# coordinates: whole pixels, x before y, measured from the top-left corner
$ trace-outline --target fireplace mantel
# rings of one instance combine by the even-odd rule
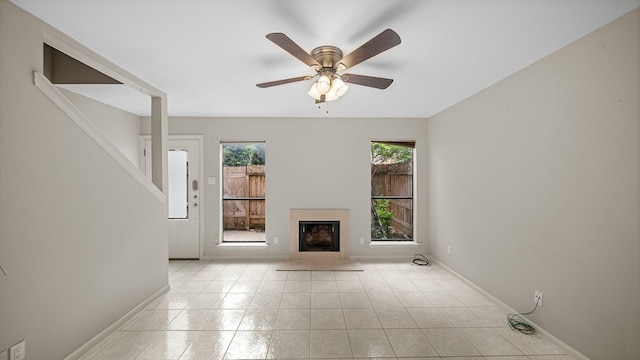
[[[345,209],[290,209],[290,260],[349,260],[349,233],[348,229],[349,221],[349,210]],[[298,225],[300,221],[340,221],[340,251],[307,251],[299,252],[299,229]]]

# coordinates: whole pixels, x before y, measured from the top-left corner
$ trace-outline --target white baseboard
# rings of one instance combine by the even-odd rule
[[[353,256],[348,257],[352,260],[373,261],[404,261],[410,263],[413,257],[412,255],[388,255],[362,256],[359,255]]]
[[[589,360],[589,358],[551,334],[525,316],[519,316],[527,321],[527,322],[535,327],[537,333],[557,346],[567,352],[567,354],[572,356],[577,360]],[[510,313],[519,313],[492,295],[476,285],[472,282],[456,272],[432,256],[428,256],[429,259],[455,276],[469,286],[501,307]]]
[[[137,306],[115,322],[104,330],[81,346],[63,360],[76,360],[89,351],[109,335],[118,329],[134,316],[159,297],[170,289],[170,285],[166,285],[149,297]]]
[[[267,256],[259,255],[261,256],[204,256],[200,257],[200,261],[242,261],[263,260],[267,261],[280,260],[286,260],[290,257],[286,256],[279,256],[275,255]]]

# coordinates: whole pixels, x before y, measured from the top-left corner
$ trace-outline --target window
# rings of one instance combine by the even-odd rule
[[[222,176],[223,196],[222,200],[223,226],[222,242],[265,242],[265,226],[266,222],[265,205],[265,143],[222,143]]]
[[[414,152],[415,142],[411,141],[401,142],[371,141],[371,241],[413,241],[413,184]]]
[[[189,207],[188,190],[188,152],[185,150],[170,149],[168,152],[168,219],[187,219]]]

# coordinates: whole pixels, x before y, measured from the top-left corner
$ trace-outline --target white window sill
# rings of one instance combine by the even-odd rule
[[[420,246],[421,244],[417,242],[413,241],[386,241],[382,240],[384,241],[373,241],[369,242],[370,247],[371,246]]]
[[[226,242],[216,245],[219,247],[266,247],[270,246],[267,243],[263,242]]]

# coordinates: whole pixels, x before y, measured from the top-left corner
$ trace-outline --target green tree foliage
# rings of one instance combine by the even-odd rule
[[[230,167],[253,165],[265,165],[265,144],[227,144],[223,146],[223,166]]]
[[[413,154],[413,149],[409,147],[387,144],[375,142],[371,142],[371,163],[374,164],[397,163],[402,163],[407,162],[412,160]]]

